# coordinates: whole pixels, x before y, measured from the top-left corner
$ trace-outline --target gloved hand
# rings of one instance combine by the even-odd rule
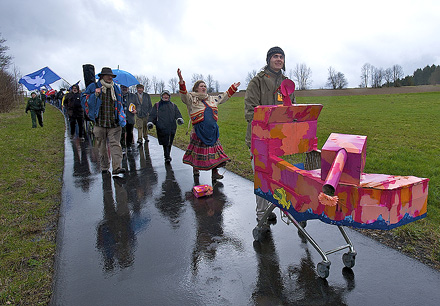
[[[177,120],[177,124],[180,125],[184,124],[184,122],[183,118],[178,118]]]
[[[147,125],[147,129],[150,130],[154,127],[154,126],[152,122],[148,122]]]

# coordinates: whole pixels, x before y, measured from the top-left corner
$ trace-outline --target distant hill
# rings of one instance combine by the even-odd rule
[[[295,92],[296,97],[303,97],[326,96],[337,96],[360,95],[374,95],[389,94],[410,93],[433,92],[440,92],[440,85],[421,85],[419,86],[410,86],[394,87],[372,88],[350,88],[338,90],[328,89],[316,89],[296,91]],[[242,90],[233,95],[239,97],[244,97],[245,93],[245,90]]]

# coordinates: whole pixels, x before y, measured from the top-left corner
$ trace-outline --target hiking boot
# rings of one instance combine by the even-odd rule
[[[219,180],[224,178],[225,177],[217,172],[219,171],[213,171],[212,174],[212,180]]]

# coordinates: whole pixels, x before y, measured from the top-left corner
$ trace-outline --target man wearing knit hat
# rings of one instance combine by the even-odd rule
[[[283,103],[282,97],[279,91],[277,90],[280,86],[282,81],[288,78],[282,74],[285,69],[285,55],[283,50],[280,47],[276,46],[268,50],[266,58],[266,66],[250,81],[245,94],[245,118],[248,123],[247,131],[245,140],[249,150],[251,146],[251,125],[254,114],[254,108],[260,105],[275,105]],[[266,209],[270,204],[268,201],[256,195],[256,206],[257,222],[261,219]],[[268,220],[273,222],[276,221],[276,215],[272,212],[268,219]],[[295,98],[292,93],[291,100],[295,104]]]

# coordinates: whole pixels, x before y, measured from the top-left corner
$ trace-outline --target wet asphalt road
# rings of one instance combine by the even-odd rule
[[[356,264],[353,269],[343,268],[342,251],[328,256],[331,261],[330,276],[325,280],[318,277],[315,268],[321,257],[309,243],[302,242],[294,226],[282,223],[277,209],[278,221],[266,239],[260,243],[253,241],[252,230],[256,224],[253,183],[227,171],[223,180],[214,185],[214,194],[210,197],[197,199],[192,194],[193,180],[191,167],[182,164],[183,151],[173,147],[171,165],[164,165],[162,148],[154,137],[150,137],[150,142],[128,153],[123,162],[129,172],[116,178],[101,175],[97,153],[89,144],[66,138],[64,179],[53,297],[51,305],[307,305],[438,305],[440,300],[440,273],[381,244],[352,230],[346,229],[357,251]],[[336,226],[325,224],[317,220],[311,220],[306,228],[319,245],[326,250],[345,244]],[[209,172],[201,172],[199,183],[212,185]]]

